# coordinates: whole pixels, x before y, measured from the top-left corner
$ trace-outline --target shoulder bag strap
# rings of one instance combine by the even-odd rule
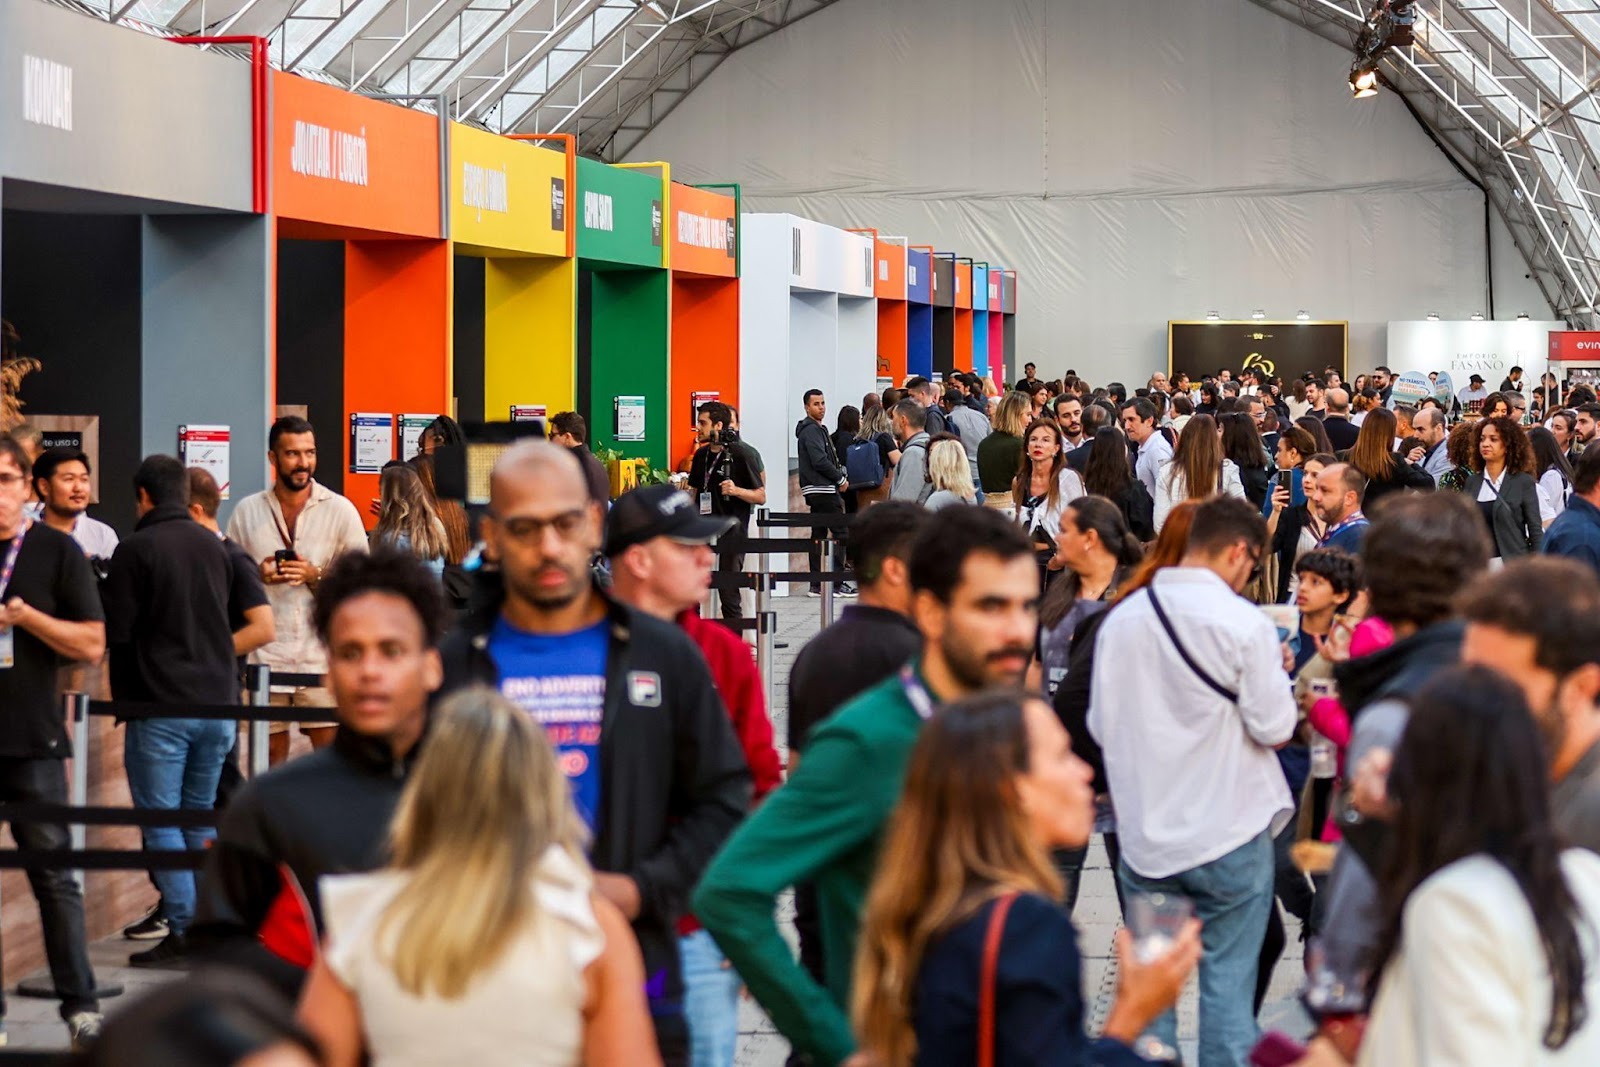
[[[998,898],[991,913],[986,934],[980,983],[977,1062],[979,1067],[994,1067],[996,1032],[995,1007],[998,961],[1007,915],[1018,893],[1012,891]]]
[[[1167,636],[1181,657],[1194,674],[1212,690],[1229,701],[1235,703],[1239,700],[1239,694],[1220,683],[1195,660],[1183,644],[1165,612],[1155,593],[1153,585],[1145,586],[1145,591],[1155,613]]]

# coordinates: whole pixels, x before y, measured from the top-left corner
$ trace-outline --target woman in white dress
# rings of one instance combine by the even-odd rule
[[[1224,495],[1245,499],[1246,495],[1237,465],[1224,457],[1218,423],[1210,416],[1197,414],[1185,425],[1170,459],[1160,466],[1156,479],[1154,525],[1158,534],[1173,506],[1191,498],[1203,500],[1215,495]]]
[[[1070,502],[1084,495],[1083,479],[1066,464],[1064,436],[1056,422],[1046,417],[1031,422],[1024,436],[1024,448],[1019,469],[1013,482],[1012,495],[1017,505],[1017,518],[1032,540],[1041,570],[1041,588],[1047,585],[1052,574],[1059,571],[1063,565],[1055,556],[1062,515]]]
[[[323,1047],[327,1067],[439,1065],[562,1067],[661,1064],[646,1003],[643,963],[634,935],[619,910],[596,894],[582,847],[583,830],[552,748],[538,724],[491,689],[478,687],[451,697],[435,714],[424,751],[400,801],[392,827],[393,862],[378,873],[324,878],[320,884],[327,928],[324,949],[305,984],[300,1019]]]

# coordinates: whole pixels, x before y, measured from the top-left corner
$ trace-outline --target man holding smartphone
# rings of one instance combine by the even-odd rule
[[[316,481],[317,450],[313,425],[299,416],[285,416],[274,422],[269,432],[269,460],[276,476],[272,487],[242,500],[233,512],[226,535],[257,561],[273,612],[276,639],[250,655],[250,662],[266,664],[275,672],[325,674],[328,664],[312,623],[313,593],[324,569],[339,553],[367,550],[367,541],[360,515],[352,503]],[[293,707],[329,707],[333,700],[323,687],[273,687],[272,704]],[[287,723],[273,723],[269,746],[273,765],[286,758],[290,741]],[[331,743],[334,728],[301,726],[315,748]]]

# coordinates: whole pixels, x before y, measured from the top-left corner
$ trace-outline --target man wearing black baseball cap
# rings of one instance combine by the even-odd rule
[[[608,515],[605,548],[613,580],[613,596],[638,611],[678,625],[694,642],[706,660],[754,779],[753,803],[781,785],[782,776],[761,680],[747,644],[722,624],[701,618],[695,610],[709,588],[714,561],[712,541],[729,533],[737,523],[733,516],[701,515],[697,501],[685,492],[657,484],[622,494]],[[686,993],[685,1000],[694,1064],[732,1062],[737,1041],[740,980],[714,941],[692,916],[684,916],[677,925]]]
[[[596,872],[595,888],[630,918],[646,964],[646,990],[662,1056],[667,1065],[688,1063],[688,1038],[675,925],[710,859],[750,806],[750,772],[703,658],[680,628],[610,598],[593,584],[588,563],[601,542],[602,507],[590,498],[582,467],[570,451],[536,439],[516,444],[498,459],[491,476],[490,505],[482,524],[486,554],[499,568],[481,570],[473,608],[440,646],[446,674],[440,697],[469,684],[491,684],[542,724],[556,750],[580,811],[593,834],[589,858]],[[691,539],[706,539],[708,522],[671,499],[642,497],[613,507],[612,533],[620,552],[649,539],[664,525]]]
[[[1488,392],[1485,387],[1485,380],[1480,374],[1472,374],[1469,378],[1469,384],[1458,392],[1458,398],[1463,407],[1475,403],[1480,403],[1487,398]]]

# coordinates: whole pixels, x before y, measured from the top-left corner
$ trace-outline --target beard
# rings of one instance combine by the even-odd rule
[[[1569,732],[1568,726],[1557,699],[1553,699],[1544,708],[1533,712],[1534,721],[1545,747],[1547,763],[1554,764],[1564,748]]]
[[[296,468],[286,471],[280,468],[277,472],[278,480],[290,488],[296,490],[304,489],[310,482],[314,474],[313,470],[306,468]]]
[[[940,650],[952,674],[968,690],[977,690],[996,685],[1016,686],[1022,683],[1032,649],[1024,645],[1005,646],[987,653],[975,650],[956,635],[947,633],[940,643]],[[1021,668],[1014,670],[997,666],[998,661],[1009,655],[1018,656],[1022,663]]]

